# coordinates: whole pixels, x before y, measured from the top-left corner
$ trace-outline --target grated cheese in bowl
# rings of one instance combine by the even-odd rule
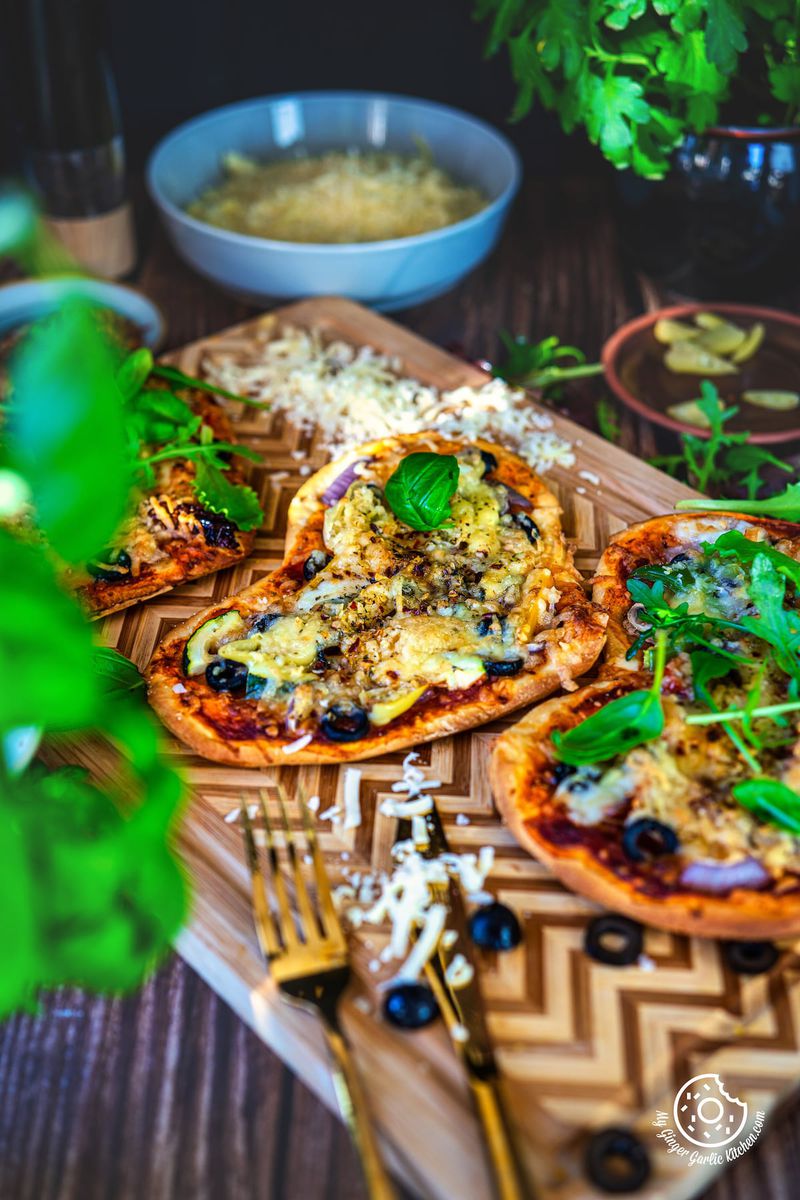
[[[307,433],[315,430],[324,447],[334,458],[363,442],[389,436],[435,429],[446,435],[461,435],[505,444],[541,474],[556,465],[571,467],[576,460],[571,445],[552,430],[552,417],[533,406],[525,393],[496,378],[478,386],[465,385],[446,392],[400,374],[401,364],[367,346],[356,348],[342,341],[324,342],[319,331],[308,331],[289,326],[270,340],[268,326],[255,353],[249,352],[246,358],[220,351],[206,359],[203,365],[209,379],[226,390],[262,401],[274,411],[282,412]]]

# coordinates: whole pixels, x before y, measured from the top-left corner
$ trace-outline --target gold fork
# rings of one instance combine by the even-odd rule
[[[363,1165],[369,1195],[374,1200],[394,1200],[395,1191],[384,1166],[368,1109],[366,1097],[338,1020],[338,1004],[351,976],[346,942],[332,899],[327,874],[310,815],[302,796],[298,797],[306,842],[312,858],[316,883],[317,909],[313,905],[305,880],[290,822],[285,792],[280,784],[277,788],[287,855],[293,877],[298,919],[296,927],[280,865],[274,833],[263,793],[258,794],[266,841],[267,877],[271,880],[275,911],[270,907],[265,876],[262,872],[246,800],[242,799],[241,812],[247,861],[251,874],[254,917],[259,944],[283,999],[319,1013],[332,1060],[334,1086],[341,1114],[353,1137]]]
[[[477,1113],[484,1132],[497,1194],[499,1200],[533,1200],[533,1193],[520,1168],[509,1124],[499,1090],[499,1073],[488,1032],[478,977],[469,947],[466,912],[460,884],[451,874],[446,882],[429,884],[432,901],[446,905],[449,911],[448,925],[458,936],[451,953],[460,951],[473,969],[472,977],[463,986],[456,988],[447,978],[449,957],[440,940],[437,950],[426,965],[424,973],[439,1006],[454,1048],[464,1066]],[[425,816],[429,843],[417,848],[424,858],[436,858],[450,849],[436,804],[432,801],[432,810]],[[411,822],[401,818],[398,827],[398,840],[403,841],[411,836]]]

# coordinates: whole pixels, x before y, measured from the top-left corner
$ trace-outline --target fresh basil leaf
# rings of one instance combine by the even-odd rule
[[[643,743],[659,736],[664,729],[664,716],[660,701],[650,690],[635,690],[613,700],[567,732],[555,731],[551,737],[559,760],[575,766],[597,763],[625,753]]]
[[[107,693],[114,695],[127,694],[144,686],[144,679],[135,664],[111,647],[98,646],[94,650],[94,669],[96,674],[100,678]]]
[[[259,526],[264,518],[258,497],[253,489],[247,485],[231,483],[221,469],[203,458],[196,460],[195,490],[200,502],[212,511],[223,514],[242,531],[248,531]]]
[[[395,515],[400,520],[416,530],[428,531],[441,527],[450,515],[450,500],[458,486],[459,468],[456,456],[427,452],[415,452],[403,458],[385,485],[385,497]]]
[[[736,783],[732,789],[732,794],[736,801],[762,819],[796,835],[800,835],[800,796],[792,789],[780,781],[766,777],[758,777]]]
[[[181,386],[206,392],[233,401],[260,408],[266,408],[269,406],[265,402],[232,393],[208,381],[190,376],[170,365],[156,362],[152,369],[152,374]]]
[[[68,562],[86,562],[110,540],[124,514],[132,481],[120,393],[116,382],[114,362],[91,308],[79,300],[68,300],[60,311],[32,330],[11,362],[11,396],[6,427],[7,465],[24,477],[30,485],[38,524],[53,549]]]
[[[143,388],[153,368],[153,356],[149,348],[141,347],[129,353],[117,370],[117,383],[124,400],[130,400]]]

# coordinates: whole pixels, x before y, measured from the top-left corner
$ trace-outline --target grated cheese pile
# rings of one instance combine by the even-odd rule
[[[484,899],[483,887],[494,862],[494,849],[488,846],[481,848],[477,855],[448,853],[429,859],[420,854],[416,840],[395,843],[392,851],[395,864],[392,872],[376,876],[353,873],[345,884],[336,889],[334,896],[337,905],[353,926],[391,924],[390,941],[380,955],[383,961],[403,960],[394,977],[405,980],[416,980],[435,950],[440,938],[448,933],[445,929],[447,910],[445,905],[432,902],[431,884],[446,884],[450,876],[458,877],[468,898]],[[424,811],[431,811],[432,801],[425,788],[440,787],[440,781],[425,781],[423,772],[415,763],[418,755],[413,751],[405,757],[403,779],[393,785],[393,791],[406,794],[409,799],[393,801],[390,815],[419,816],[419,808],[426,804]],[[454,986],[463,986],[471,977],[471,968],[462,955],[456,955],[451,964]]]
[[[335,457],[361,443],[378,438],[435,429],[446,435],[464,435],[504,444],[527,460],[536,471],[545,472],[554,465],[573,466],[575,459],[571,444],[552,431],[552,418],[532,405],[525,393],[496,378],[479,387],[464,386],[445,392],[400,374],[400,363],[366,347],[356,348],[338,340],[324,345],[320,332],[284,327],[278,337],[270,341],[268,325],[257,354],[247,361],[222,352],[204,362],[205,373],[215,383],[229,391],[258,400],[287,415],[292,423],[309,432],[316,428],[325,448]]]

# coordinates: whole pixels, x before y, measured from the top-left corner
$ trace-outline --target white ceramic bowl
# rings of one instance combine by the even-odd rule
[[[319,92],[261,98],[231,105],[190,120],[166,136],[151,155],[147,173],[149,189],[178,253],[197,271],[239,297],[256,302],[323,294],[345,295],[379,309],[394,310],[427,300],[449,289],[487,256],[497,241],[520,178],[519,157],[506,139],[484,122],[441,104],[397,96],[352,92]],[[184,208],[220,176],[222,156],[232,151],[266,161],[303,152],[313,154],[332,149],[359,149],[414,154],[420,137],[431,149],[435,162],[460,181],[480,188],[489,199],[486,209],[444,229],[405,238],[353,244],[326,245],[278,241],[226,231],[189,216]]]
[[[123,285],[81,276],[52,276],[13,282],[0,286],[0,335],[6,332],[46,316],[57,310],[67,296],[79,296],[100,307],[112,310],[138,327],[141,332],[142,343],[152,349],[158,348],[163,340],[165,327],[163,318],[158,308],[142,293]]]

